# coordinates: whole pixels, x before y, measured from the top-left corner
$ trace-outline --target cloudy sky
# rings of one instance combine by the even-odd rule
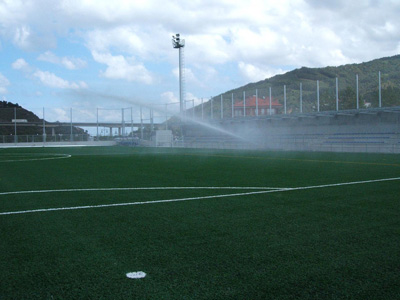
[[[187,99],[207,98],[248,83],[257,81],[304,66],[313,67],[334,66],[349,63],[357,63],[400,53],[400,0],[323,0],[181,0],[57,0],[0,0],[0,98],[19,104],[34,111],[40,111],[43,106],[48,110],[48,118],[66,122],[69,118],[68,109],[72,108],[83,118],[93,118],[96,107],[109,108],[129,107],[136,103],[161,104],[177,102],[179,97],[178,78],[178,51],[172,48],[171,39],[173,34],[180,33],[187,43],[184,49]],[[178,105],[170,104],[171,109],[178,109]]]

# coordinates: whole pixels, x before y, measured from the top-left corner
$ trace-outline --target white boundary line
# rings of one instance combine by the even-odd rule
[[[32,213],[55,211],[68,210],[74,210],[94,208],[114,207],[121,206],[141,205],[148,204],[152,204],[173,202],[177,202],[206,199],[222,198],[242,196],[280,192],[311,189],[342,186],[351,185],[371,183],[379,182],[392,181],[400,180],[400,176],[395,178],[391,178],[371,180],[342,183],[341,183],[312,186],[289,188],[274,189],[251,192],[230,194],[207,196],[185,198],[173,199],[159,200],[140,202],[132,202],[124,203],[108,204],[98,205],[82,206],[68,207],[54,208],[40,209],[20,211],[6,212],[0,213],[0,215],[10,215]],[[146,188],[135,188],[138,189],[148,189]],[[179,189],[177,188],[169,188],[172,189]]]
[[[112,204],[97,205],[85,206],[67,207],[55,208],[41,209],[20,211],[10,212],[6,212],[0,213],[0,217],[2,215],[23,214],[28,213],[45,212],[52,211],[69,210],[73,210],[95,208],[109,207],[124,206],[138,205],[149,204],[163,203],[172,202],[177,202],[195,200],[207,199],[228,197],[241,196],[272,192],[279,191],[282,190],[270,190],[268,191],[263,191],[243,193],[229,194],[209,196],[205,196],[185,198],[174,199],[158,200],[139,202],[118,203]],[[282,189],[283,192],[286,189]]]
[[[28,157],[32,155],[35,156],[35,154],[38,156],[42,155],[43,156],[51,156],[53,157],[33,158],[19,159],[15,159],[1,160],[0,158],[0,163],[7,162],[12,162],[31,161],[49,160],[60,159],[69,158],[72,156],[69,154],[62,154],[46,153],[40,154],[32,153],[22,153],[10,154],[6,153],[8,154],[3,154],[0,156],[4,156],[19,157],[28,155]]]
[[[196,189],[200,190],[202,189],[217,190],[279,190],[283,188],[275,187],[128,187],[126,188],[93,188],[71,189],[67,189],[45,190],[34,190],[7,192],[0,192],[0,196],[5,195],[22,194],[45,193],[70,192],[76,192],[99,191],[120,191],[143,190],[192,190]]]

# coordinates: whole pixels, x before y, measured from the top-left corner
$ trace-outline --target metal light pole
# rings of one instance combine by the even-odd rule
[[[243,91],[243,116],[246,117],[246,93],[247,92]]]
[[[234,117],[234,101],[233,92],[231,95],[231,113],[233,119]]]
[[[134,108],[130,107],[131,119],[131,131],[132,143],[133,141],[133,109]]]
[[[339,109],[339,95],[338,97],[339,93],[338,81],[338,77],[336,77],[336,111],[340,110]]]
[[[287,102],[286,89],[286,85],[284,85],[284,113],[286,116],[287,112]]]
[[[183,64],[182,49],[185,45],[185,41],[184,39],[180,40],[180,34],[178,33],[174,36],[172,36],[172,42],[173,48],[178,49],[179,51],[179,86],[180,114],[182,114],[184,110],[184,97],[183,76]]]
[[[359,81],[358,74],[356,74],[356,107],[358,111],[359,108]]]
[[[272,115],[272,89],[273,88],[269,87],[269,115]]]
[[[300,113],[303,113],[303,109],[301,108],[303,108],[302,93],[302,83],[300,83]]]
[[[154,113],[153,108],[150,108],[150,119],[151,127],[150,125],[151,131],[150,129],[151,134],[153,133],[154,129]]]
[[[220,110],[221,118],[222,120],[223,118],[223,96],[221,93],[220,106],[221,112]]]
[[[16,107],[14,107],[14,143],[17,143],[18,140],[17,135],[17,118]]]
[[[211,119],[213,119],[213,99],[211,96]]]
[[[97,135],[97,141],[99,141],[99,108],[97,108],[97,119],[96,123]]]
[[[46,137],[45,122],[45,109],[43,106],[43,143],[47,142],[46,141]]]
[[[70,140],[72,143],[73,139],[73,133],[72,118],[72,108],[70,108]]]
[[[378,77],[379,81],[379,108],[383,107],[382,106],[382,101],[381,86],[381,71],[379,71],[378,75],[379,79]]]
[[[204,107],[203,98],[201,98],[201,118],[203,121],[204,117]]]
[[[165,111],[166,115],[165,124],[165,130],[168,130],[168,122],[167,124],[168,120],[168,104],[169,103],[165,104]]]
[[[141,138],[143,141],[143,117],[142,106],[140,106],[140,115],[141,131]]]
[[[319,80],[317,80],[317,110],[319,113],[320,109],[320,100],[319,85]]]
[[[122,137],[125,137],[125,127],[124,114],[124,110],[126,109],[122,108],[121,111],[121,115],[122,131]]]
[[[194,119],[195,115],[195,110],[194,99],[190,100],[192,101],[192,119]]]
[[[258,89],[256,89],[256,112],[255,114],[258,118]]]

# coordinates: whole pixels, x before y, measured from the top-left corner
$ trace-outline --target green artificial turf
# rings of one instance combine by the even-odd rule
[[[0,149],[0,295],[0,299],[146,299],[400,299],[400,180],[321,187],[315,186],[400,177],[400,155],[239,151],[103,147],[81,148],[34,148]],[[1,213],[43,209],[90,206],[189,198],[261,191],[244,189],[250,187],[292,188],[314,186],[308,189],[286,190],[248,195],[135,205],[35,212],[7,215]],[[136,187],[243,187],[243,189],[103,190],[10,194],[6,192],[68,189],[131,188]],[[141,279],[128,279],[125,273],[143,271],[148,275]],[[29,160],[50,157],[56,154],[70,154],[70,158],[46,160]]]

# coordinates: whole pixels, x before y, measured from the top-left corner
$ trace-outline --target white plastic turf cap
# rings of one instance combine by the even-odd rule
[[[139,271],[137,272],[131,272],[126,274],[127,277],[133,279],[137,279],[144,278],[147,274],[145,272]]]

